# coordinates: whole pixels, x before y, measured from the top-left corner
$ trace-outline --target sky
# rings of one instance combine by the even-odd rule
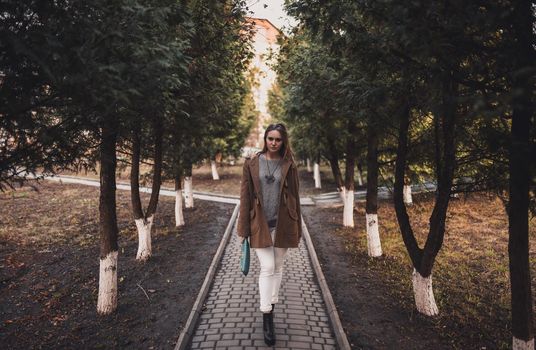
[[[247,0],[247,4],[249,8],[249,10],[253,12],[251,15],[253,17],[262,18],[266,18],[278,28],[283,30],[283,27],[289,28],[296,24],[296,22],[292,17],[288,16],[284,10],[283,6],[284,0]]]

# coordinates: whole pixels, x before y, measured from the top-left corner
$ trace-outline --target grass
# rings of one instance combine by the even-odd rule
[[[494,348],[509,348],[511,340],[510,321],[510,289],[508,259],[508,221],[502,202],[495,197],[484,195],[474,195],[451,201],[448,212],[444,244],[437,257],[433,270],[433,288],[440,315],[432,320],[436,328],[451,339],[454,347],[461,347],[459,336],[461,332],[474,344],[485,343]],[[390,202],[382,202],[378,212],[382,245],[384,256],[376,259],[367,257],[367,244],[364,229],[364,210],[362,205],[356,211],[356,229],[339,228],[336,233],[346,238],[346,247],[359,262],[363,263],[375,274],[379,275],[393,286],[390,292],[394,299],[409,312],[413,312],[414,304],[411,280],[412,268],[408,254],[400,235],[393,206]],[[433,200],[430,196],[416,197],[414,206],[407,208],[414,230],[421,248],[427,236],[429,216],[432,210]],[[536,248],[533,243],[530,251],[533,288],[536,282],[534,277]],[[536,235],[535,225],[531,222],[530,235],[533,242]]]
[[[45,246],[52,243],[73,243],[78,245],[85,246],[93,244],[97,238],[95,234],[98,217],[99,198],[95,188],[79,185],[61,186],[61,197],[56,194],[57,186],[44,181],[33,189],[26,187],[14,190],[10,190],[0,194],[0,202],[3,212],[0,216],[0,240],[13,240],[22,245],[30,245]],[[131,219],[130,203],[130,193],[125,191],[117,191],[117,206],[120,234],[135,240],[137,236],[136,229],[131,225],[127,225]],[[160,201],[175,201],[170,197],[161,197]],[[146,205],[148,198],[148,194],[142,194],[142,199]]]
[[[483,194],[477,194],[452,200],[449,206],[443,246],[437,257],[433,270],[433,282],[435,298],[441,314],[429,320],[439,332],[449,339],[454,348],[464,348],[462,342],[468,341],[472,344],[484,344],[488,348],[509,348],[511,339],[510,291],[508,257],[508,222],[503,203],[496,197]],[[356,209],[356,229],[338,228],[335,233],[344,237],[346,248],[357,262],[364,265],[374,274],[387,281],[391,287],[389,291],[393,301],[399,304],[413,317],[422,317],[415,312],[411,280],[412,266],[400,234],[392,202],[381,201],[379,209],[380,232],[384,257],[373,259],[367,256],[363,204]],[[239,195],[242,165],[219,167],[221,181],[213,181],[209,164],[194,169],[194,190]],[[407,209],[417,239],[421,248],[426,240],[433,203],[432,195],[414,195],[414,205]],[[323,190],[314,189],[312,174],[307,173],[305,166],[300,166],[302,196],[312,195],[332,190],[333,181],[329,167],[324,164],[321,168]],[[535,285],[536,246],[533,242],[530,248],[530,262],[533,290]],[[530,221],[530,241],[534,242],[536,235],[535,220]],[[120,178],[128,181],[128,176],[123,174]],[[16,193],[22,198],[28,194]],[[164,184],[172,188],[171,183]]]
[[[24,187],[0,193],[0,287],[3,299],[0,315],[0,342],[2,349],[71,348],[73,344],[82,344],[82,348],[131,348],[133,343],[145,348],[172,348],[186,320],[232,212],[232,205],[197,200],[195,209],[185,210],[186,227],[176,228],[174,224],[174,197],[161,196],[152,234],[153,258],[142,264],[135,260],[138,239],[130,208],[130,192],[117,190],[117,217],[119,233],[118,311],[109,317],[99,317],[95,312],[98,290],[99,230],[98,221],[99,192],[96,187],[43,181],[34,187],[40,192]],[[146,205],[149,196],[142,192],[142,199]],[[144,294],[139,286],[145,287],[149,295]],[[207,254],[196,254],[200,250]]]

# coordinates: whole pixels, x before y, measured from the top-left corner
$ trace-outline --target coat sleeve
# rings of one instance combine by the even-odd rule
[[[298,170],[296,166],[297,165],[293,165],[293,170],[294,186],[296,190],[296,210],[298,218],[298,234],[300,240],[302,236],[302,224],[301,205],[300,201],[299,182]]]
[[[237,232],[238,236],[244,237],[248,237],[251,235],[250,224],[250,217],[249,213],[251,208],[251,201],[250,186],[249,182],[251,178],[250,174],[249,165],[249,160],[245,160],[243,168],[243,172],[241,181],[240,198],[240,206],[238,222],[237,228]]]

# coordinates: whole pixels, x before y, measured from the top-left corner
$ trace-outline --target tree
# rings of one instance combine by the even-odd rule
[[[365,209],[366,213],[366,224],[368,248],[368,255],[374,257],[382,255],[381,240],[380,242],[378,219],[378,171],[379,167],[378,162],[378,158],[379,136],[378,127],[375,123],[371,114],[368,122],[367,133],[367,180],[366,201],[366,205]]]
[[[512,314],[513,349],[534,349],[533,315],[529,258],[529,230],[528,217],[531,186],[535,159],[534,133],[530,134],[534,124],[534,73],[536,73],[536,57],[534,45],[534,35],[535,11],[534,4],[530,1],[524,1],[515,4],[512,13],[512,35],[515,39],[513,47],[516,54],[512,56],[513,60],[512,89],[512,111],[511,144],[509,160],[509,202],[508,206],[509,226],[509,250]],[[531,192],[534,196],[534,182]]]
[[[345,204],[344,225],[353,227],[354,189],[354,174],[356,151],[356,139],[357,121],[356,115],[346,108],[348,104],[342,98],[339,83],[343,74],[337,70],[344,65],[344,61],[330,54],[329,50],[305,29],[297,29],[292,37],[282,43],[277,68],[279,74],[278,83],[282,90],[284,110],[284,120],[290,125],[298,152],[314,159],[317,165],[322,154],[329,160],[339,190]],[[344,154],[346,158],[346,175],[344,181],[339,167],[339,160]],[[341,127],[345,130],[341,134]]]
[[[99,0],[87,2],[9,2],[1,15],[9,20],[2,30],[10,39],[3,49],[6,53],[1,70],[12,88],[18,86],[17,94],[9,94],[2,84],[2,98],[6,101],[8,120],[4,134],[20,135],[20,139],[10,139],[8,146],[10,152],[24,154],[12,157],[6,169],[15,169],[16,174],[26,176],[18,169],[23,168],[35,171],[38,166],[44,166],[46,171],[77,161],[93,161],[98,159],[100,163],[100,200],[99,204],[100,262],[99,293],[97,311],[102,314],[109,314],[117,308],[117,265],[118,255],[115,189],[116,151],[124,136],[129,133],[129,126],[145,86],[156,86],[160,82],[169,80],[158,74],[146,75],[144,80],[138,79],[153,60],[148,49],[158,47],[176,29],[180,32],[180,25],[184,18],[182,7],[169,0],[144,4],[133,1],[108,2]],[[179,57],[159,57],[161,66],[174,65]],[[149,105],[156,100],[149,99],[145,104],[148,111],[159,104]],[[158,90],[169,94],[170,85]],[[177,48],[167,40],[169,51]],[[43,150],[48,153],[43,157],[36,154]],[[66,130],[65,136],[57,133]]]
[[[154,151],[153,160],[151,197],[147,209],[144,214],[142,206],[139,189],[139,170],[141,147],[141,139],[139,130],[134,130],[132,138],[132,163],[130,176],[132,209],[134,218],[138,232],[138,249],[136,257],[137,260],[145,261],[152,255],[151,232],[157,207],[161,182],[162,165],[163,157],[163,128],[162,121],[155,120],[153,125],[154,143]]]
[[[192,59],[189,66],[190,85],[183,95],[185,111],[189,117],[182,126],[181,140],[176,142],[183,155],[180,168],[184,177],[186,208],[193,207],[192,166],[205,159],[213,159],[216,153],[227,151],[232,144],[232,153],[238,153],[237,143],[227,143],[227,138],[235,134],[241,135],[247,132],[248,123],[241,123],[240,116],[244,97],[247,92],[244,73],[251,55],[250,47],[251,27],[244,19],[244,2],[236,0],[212,1],[202,0],[184,1],[192,15],[193,31],[187,52]]]
[[[397,105],[400,110],[405,111],[408,103],[415,101],[424,113],[431,109],[435,109],[434,117],[444,129],[442,134],[437,134],[437,140],[436,166],[440,168],[438,182],[439,190],[425,248],[419,248],[413,234],[401,195],[406,168],[405,157],[407,153],[407,133],[409,129],[409,109],[402,119],[395,175],[395,206],[403,238],[416,271],[414,275],[414,290],[418,310],[429,315],[436,314],[437,310],[431,291],[431,272],[435,257],[441,247],[446,213],[454,171],[455,151],[455,129],[457,88],[449,72],[457,69],[465,54],[455,50],[450,50],[451,46],[441,44],[454,39],[451,24],[457,24],[455,19],[450,23],[444,12],[450,12],[438,4],[399,4],[394,2],[366,3],[343,1],[331,1],[312,4],[307,1],[294,1],[289,7],[312,30],[322,36],[325,42],[329,42],[348,58],[350,66],[358,79],[348,82],[354,87],[355,95],[364,96],[362,91],[378,85],[388,91],[394,91],[389,95],[395,98],[393,105]],[[370,184],[368,188],[369,210],[374,211],[374,191],[371,187],[374,182],[374,140],[375,134],[374,125],[369,118]],[[445,82],[440,95],[421,99],[413,98],[420,95],[415,89],[406,90],[414,86],[421,86],[432,83],[439,75]],[[380,84],[373,78],[378,75],[389,78]],[[439,10],[442,23],[432,25],[438,14]],[[401,97],[409,92],[410,96],[405,102]],[[379,62],[375,68],[366,62]],[[427,284],[424,290],[419,281],[423,281]],[[363,104],[356,107],[363,108]]]
[[[41,177],[55,172],[58,168],[72,166],[82,159],[87,148],[96,146],[95,142],[85,134],[81,133],[82,121],[78,110],[69,104],[69,100],[59,90],[61,75],[54,74],[69,61],[61,53],[63,46],[61,30],[68,20],[66,5],[62,1],[56,6],[49,3],[38,4],[11,1],[3,3],[0,24],[0,33],[3,39],[0,44],[0,189],[3,190],[17,180],[23,180],[28,176]]]
[[[185,56],[189,35],[189,25],[184,9],[163,6],[150,8],[138,14],[139,18],[134,18],[138,30],[135,50],[136,54],[133,68],[144,67],[137,72],[133,71],[132,75],[139,82],[140,92],[144,99],[136,101],[130,108],[131,122],[127,127],[131,132],[132,165],[130,174],[132,210],[139,237],[139,244],[136,259],[145,261],[152,255],[151,232],[157,208],[162,177],[163,162],[166,132],[166,126],[183,122],[181,94],[188,80],[187,66],[190,60]],[[144,214],[139,191],[139,166],[141,159],[152,158],[153,163],[152,174],[152,188],[150,200],[147,209]],[[136,32],[132,30],[130,35]]]

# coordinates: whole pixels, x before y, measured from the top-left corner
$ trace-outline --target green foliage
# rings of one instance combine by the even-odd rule
[[[56,6],[47,3],[39,5],[28,2],[13,2],[3,4],[0,25],[0,32],[3,38],[0,42],[0,115],[0,189],[9,184],[9,180],[25,177],[29,173],[35,173],[40,167],[45,171],[51,171],[54,166],[69,164],[81,155],[80,146],[86,144],[87,139],[76,131],[82,126],[76,111],[67,109],[68,99],[57,91],[57,86],[61,81],[61,77],[54,72],[65,63],[64,57],[60,56],[63,46],[62,37],[57,33],[62,30],[56,19],[65,16],[64,4]]]
[[[292,36],[282,40],[276,70],[278,74],[278,85],[271,91],[269,104],[270,112],[289,125],[292,133],[293,145],[296,154],[304,158],[327,152],[329,140],[340,140],[335,144],[342,149],[343,145],[340,141],[345,139],[339,128],[351,115],[345,108],[338,86],[342,73],[336,69],[342,65],[341,60],[330,55],[327,48],[310,36],[306,31],[296,30]]]
[[[40,168],[46,172],[81,161],[94,161],[93,153],[100,138],[100,127],[104,121],[112,121],[124,135],[134,125],[139,125],[156,116],[160,118],[178,113],[179,106],[176,92],[186,83],[187,63],[185,45],[189,29],[185,24],[186,14],[182,6],[170,1],[141,2],[133,0],[111,1],[93,0],[86,2],[46,2],[14,1],[5,3],[1,31],[8,39],[2,42],[0,98],[2,102],[1,118],[2,156],[0,182],[6,183],[17,176],[25,177],[25,171],[34,172]]]
[[[185,158],[184,164],[192,164],[212,157],[219,152],[237,155],[250,128],[250,123],[244,118],[243,111],[244,99],[248,91],[244,73],[251,57],[250,42],[252,33],[244,18],[245,7],[243,1],[221,1],[193,0],[187,2],[193,25],[193,34],[189,44],[188,53],[192,60],[189,67],[190,84],[183,96],[188,117],[177,130],[181,140],[177,146]]]
[[[535,74],[536,66],[513,67],[516,55],[514,29],[516,4],[512,2],[480,3],[424,1],[402,2],[393,0],[370,2],[342,0],[318,1],[297,0],[286,2],[288,12],[299,19],[303,28],[328,47],[331,55],[343,60],[345,64],[338,67],[337,72],[342,75],[339,81],[345,97],[344,102],[357,114],[373,114],[380,128],[388,131],[381,149],[392,150],[397,140],[389,135],[396,134],[397,115],[407,102],[413,107],[410,143],[409,175],[416,180],[435,181],[437,170],[436,149],[441,149],[442,143],[436,144],[433,124],[429,120],[441,115],[444,102],[451,99],[457,107],[457,145],[456,190],[463,191],[494,189],[501,193],[507,189],[507,153],[509,149],[509,132],[513,97],[512,82],[516,75]],[[442,86],[447,79],[454,80],[456,88],[453,95],[445,95]],[[532,161],[532,170],[536,169],[536,162]],[[533,122],[532,139],[536,133]]]
[[[302,28],[327,46],[333,55],[347,62],[348,70],[338,69],[337,73],[346,72],[339,80],[346,89],[346,103],[359,114],[372,114],[381,118],[378,124],[370,117],[366,122],[367,128],[397,125],[401,115],[405,131],[409,122],[408,135],[401,134],[399,165],[409,166],[410,177],[436,182],[438,189],[424,248],[420,248],[415,238],[402,198],[402,180],[409,170],[397,167],[397,185],[395,191],[395,204],[401,232],[414,267],[426,276],[431,273],[435,258],[443,243],[450,191],[465,191],[495,190],[502,195],[509,193],[509,246],[512,295],[512,330],[515,338],[533,341],[532,309],[528,250],[527,197],[531,199],[533,214],[536,207],[536,132],[534,108],[536,95],[535,4],[529,1],[468,2],[454,0],[442,1],[418,0],[414,1],[288,0],[286,4],[289,12],[300,20]],[[397,145],[396,137],[382,137],[390,145]],[[286,71],[301,69],[298,62]],[[405,149],[409,149],[410,157],[406,159]]]

